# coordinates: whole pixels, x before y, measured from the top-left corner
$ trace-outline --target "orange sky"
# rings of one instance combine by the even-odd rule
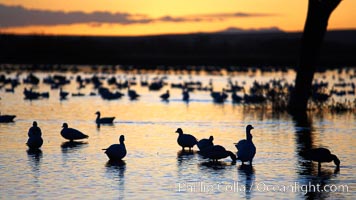
[[[306,16],[307,0],[201,0],[87,0],[56,1],[50,0],[0,0],[0,17],[7,21],[0,21],[0,32],[48,34],[102,35],[145,35],[174,33],[210,32],[224,30],[230,27],[246,29],[255,29],[277,27],[286,31],[297,31],[302,30]],[[329,29],[356,29],[356,14],[353,10],[356,6],[356,0],[343,0],[331,17],[329,24]],[[38,19],[32,19],[33,11],[44,11]],[[93,13],[98,11],[105,12],[105,16],[101,15],[99,23]],[[14,12],[14,6],[22,6]],[[75,18],[82,16],[81,21]],[[21,18],[17,16],[26,16]]]

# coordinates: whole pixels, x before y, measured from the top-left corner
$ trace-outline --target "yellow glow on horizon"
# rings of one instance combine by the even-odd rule
[[[92,24],[80,24],[49,26],[34,26],[22,27],[0,28],[1,33],[34,34],[75,35],[148,35],[203,32],[212,32],[224,30],[230,27],[242,28],[244,29],[277,27],[285,31],[299,31],[303,29],[306,13],[308,0],[301,1],[289,0],[284,1],[276,0],[256,0],[252,1],[248,0],[223,0],[219,1],[213,0],[193,0],[195,1],[182,0],[178,1],[174,0],[168,2],[165,0],[135,0],[131,1],[123,0],[104,0],[100,1],[96,0],[80,0],[64,1],[42,0],[40,2],[36,0],[0,0],[0,4],[7,5],[20,5],[28,9],[36,9],[56,11],[80,11],[89,13],[95,11],[106,11],[114,13],[118,12],[134,14],[144,14],[151,18],[157,18],[165,16],[180,17],[206,14],[227,13],[235,13],[239,12],[248,13],[262,13],[271,14],[274,16],[262,17],[245,17],[208,22],[209,21],[193,22],[157,22],[146,24],[133,24],[129,25],[107,24],[101,24],[99,27]],[[353,10],[356,6],[356,1],[348,0],[343,0],[331,16],[328,29],[356,29],[356,14]]]

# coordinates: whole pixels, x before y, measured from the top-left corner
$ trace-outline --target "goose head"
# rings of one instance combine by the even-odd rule
[[[338,159],[336,155],[332,154],[333,160],[335,165],[339,168],[340,164],[340,160]]]
[[[119,138],[120,143],[123,143],[125,140],[124,134],[123,136],[122,134]]]
[[[62,128],[68,128],[68,124],[67,123],[63,123]]]
[[[183,132],[181,128],[178,128],[176,131],[176,133],[181,134],[183,134]]]
[[[252,135],[250,132],[250,131],[255,128],[251,125],[247,125],[246,130],[246,139],[250,141],[251,141],[253,136]]]
[[[94,114],[99,115],[100,115],[100,112],[98,111]]]
[[[210,135],[209,140],[211,143],[214,139],[214,137],[212,136],[211,137]]]
[[[37,127],[37,122],[35,120],[33,123],[33,127]]]
[[[246,128],[246,132],[249,132],[253,129],[255,128],[251,125],[247,125]]]

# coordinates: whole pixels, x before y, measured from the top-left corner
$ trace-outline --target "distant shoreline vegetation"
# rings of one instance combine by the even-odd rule
[[[246,65],[242,66],[228,65],[106,65],[90,64],[86,65],[68,64],[13,64],[7,63],[5,64],[0,64],[0,72],[14,72],[18,71],[25,72],[23,71],[34,72],[71,72],[75,73],[78,72],[101,73],[131,72],[135,74],[141,74],[153,72],[162,72],[162,73],[170,71],[173,72],[178,72],[184,74],[199,74],[224,75],[228,75],[231,73],[245,73],[250,72],[254,73],[258,71],[262,73],[289,72],[287,71],[290,70],[296,71],[294,66],[280,66],[262,65],[250,66]],[[327,70],[331,70],[336,69],[340,70],[344,69],[351,70],[356,70],[356,66],[325,67],[318,67],[317,72],[321,73]]]
[[[243,68],[230,66],[242,66],[259,68],[287,66],[294,68],[298,63],[301,33],[273,32],[221,33],[204,33],[177,35],[145,36],[133,37],[104,37],[80,36],[21,35],[0,34],[0,64],[14,64],[29,65],[31,69],[62,65],[91,65],[124,66],[124,68],[149,69],[172,68],[177,69],[194,68],[198,70],[202,68],[207,69],[211,66],[217,68],[231,70]],[[336,30],[327,32],[320,56],[319,62],[320,68],[336,68],[348,66],[356,66],[356,30]]]

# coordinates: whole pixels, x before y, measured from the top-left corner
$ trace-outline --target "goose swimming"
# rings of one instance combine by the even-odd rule
[[[213,162],[217,162],[220,159],[225,158],[229,156],[232,160],[234,162],[237,160],[236,156],[233,152],[229,151],[226,150],[223,146],[217,145],[211,145],[213,146],[209,146],[205,148],[204,149],[204,150],[200,152],[203,156],[213,160]]]
[[[77,130],[72,128],[68,128],[68,124],[67,123],[63,123],[63,130],[62,128],[61,133],[62,137],[66,139],[71,141],[72,142],[73,140],[77,140],[84,139],[88,138],[89,136],[84,134],[81,132]]]
[[[322,162],[329,162],[333,161],[334,163],[337,167],[338,169],[340,166],[340,161],[336,155],[332,154],[331,154],[330,150],[329,150],[325,148],[314,148],[316,149],[311,149],[305,152],[304,155],[306,159],[318,162],[318,170],[320,171]]]
[[[101,116],[100,118],[101,114],[98,110],[95,114],[97,115],[96,122],[98,124],[103,124],[107,123],[110,124],[114,122],[112,121],[116,118],[114,117],[107,117],[101,118]]]
[[[165,93],[161,95],[160,96],[161,99],[165,101],[167,101],[169,99],[170,95],[169,90],[167,90],[166,93]]]
[[[0,115],[0,123],[4,123],[13,122],[13,121],[16,116],[17,115],[1,115],[1,112]]]
[[[183,151],[184,151],[184,148],[187,147],[189,148],[189,152],[190,151],[192,147],[196,144],[197,144],[197,139],[193,136],[189,134],[184,134],[182,129],[180,128],[179,127],[176,131],[179,135],[177,141],[180,146],[181,146]]]
[[[139,97],[141,96],[134,90],[130,89],[130,87],[128,87],[128,95],[130,99],[131,100],[135,100]]]
[[[202,139],[198,141],[197,145],[200,151],[202,151],[206,148],[212,146],[214,146],[213,141],[214,140],[213,136],[210,136],[209,139]]]
[[[69,92],[63,91],[62,87],[61,89],[60,87],[59,95],[61,100],[67,99],[65,98],[68,96]]]
[[[249,161],[250,163],[250,165],[252,165],[252,161],[256,153],[256,148],[252,141],[253,136],[250,133],[252,129],[254,129],[255,128],[251,125],[247,125],[246,128],[246,139],[242,140],[241,140],[235,145],[238,151],[237,154],[237,160],[241,160],[242,164],[245,162]]]
[[[124,142],[125,140],[124,135],[121,135],[119,138],[120,144],[114,144],[109,147],[110,148],[104,149],[103,149],[107,155],[110,160],[120,160],[126,156],[127,152]]]
[[[41,130],[38,126],[36,121],[34,121],[33,124],[33,126],[29,129],[28,134],[29,138],[26,144],[31,149],[37,149],[41,147],[43,143],[42,134]]]

